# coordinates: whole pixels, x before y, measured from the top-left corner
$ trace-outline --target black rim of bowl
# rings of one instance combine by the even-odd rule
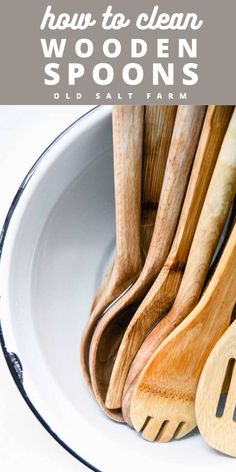
[[[63,448],[84,465],[96,472],[101,472],[101,471],[73,450],[65,443],[60,438],[50,427],[45,420],[40,414],[31,401],[24,389],[22,378],[22,373],[23,369],[19,358],[15,354],[8,351],[4,340],[4,336],[0,319],[0,341],[3,353],[8,367],[15,383],[19,391],[30,409],[43,426],[50,434]],[[96,106],[76,120],[54,139],[36,161],[27,174],[15,195],[8,212],[0,235],[0,264],[4,243],[12,216],[16,208],[22,194],[26,188],[28,183],[40,164],[42,160],[46,158],[49,150],[63,137],[73,128],[79,123],[102,107],[100,106]]]

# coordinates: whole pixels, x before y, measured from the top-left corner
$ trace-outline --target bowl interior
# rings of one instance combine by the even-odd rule
[[[138,471],[148,466],[151,471],[157,466],[171,465],[178,469],[193,467],[214,467],[226,459],[208,450],[197,433],[184,440],[164,445],[145,442],[129,428],[115,423],[105,417],[96,404],[84,382],[79,364],[79,350],[81,334],[88,317],[94,293],[113,256],[115,244],[114,187],[113,182],[111,107],[103,107],[94,111],[78,122],[50,147],[38,164],[34,172],[24,185],[18,202],[14,209],[7,232],[3,248],[0,277],[2,301],[2,327],[7,349],[17,354],[23,366],[23,386],[28,397],[49,426],[65,444],[94,466],[103,471],[114,471],[134,467]]]

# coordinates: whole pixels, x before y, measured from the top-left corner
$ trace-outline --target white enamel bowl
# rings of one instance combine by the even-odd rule
[[[112,257],[115,245],[114,202],[112,152],[111,107],[102,107],[94,110],[71,126],[47,149],[25,179],[12,205],[2,232],[0,274],[2,343],[6,359],[19,389],[31,408],[51,434],[67,449],[92,469],[105,472],[128,471],[153,471],[170,468],[180,471],[192,469],[209,469],[223,466],[234,467],[234,462],[211,451],[196,433],[186,439],[163,445],[145,442],[133,431],[126,426],[117,424],[105,417],[96,404],[83,380],[79,362],[79,346],[82,331],[87,319],[95,290]]]

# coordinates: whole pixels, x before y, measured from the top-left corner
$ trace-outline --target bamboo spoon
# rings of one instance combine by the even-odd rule
[[[219,340],[211,352],[202,371],[197,389],[195,407],[196,420],[201,434],[207,443],[212,447],[226,454],[236,457],[236,427],[235,420],[236,398],[236,379],[235,370],[236,348],[236,322],[235,320]],[[236,302],[235,265],[232,269],[232,277],[234,273],[234,287],[226,295],[226,299],[227,307],[222,307],[222,312],[219,312],[219,318],[227,316],[226,310],[230,312],[232,304]]]
[[[212,178],[209,187],[194,237],[191,247],[186,267],[176,299],[170,311],[159,323],[147,337],[139,351],[131,367],[124,390],[124,396],[122,406],[125,419],[136,427],[137,416],[131,412],[135,412],[135,404],[137,403],[137,409],[143,408],[145,414],[145,405],[142,399],[141,391],[144,379],[146,383],[154,381],[154,375],[149,378],[146,365],[149,365],[150,358],[155,362],[155,353],[159,353],[158,349],[161,344],[167,337],[181,322],[190,312],[196,304],[200,296],[210,263],[232,203],[236,189],[236,109],[235,109],[226,133]],[[150,402],[155,402],[155,394],[150,390]],[[148,413],[148,404],[146,410]]]
[[[114,170],[115,192],[116,220],[116,253],[113,265],[104,278],[98,290],[93,303],[92,318],[102,311],[123,291],[135,280],[140,272],[142,265],[142,261],[140,245],[140,222],[142,158],[144,106],[117,106],[113,107],[112,116],[114,151]],[[83,353],[89,340],[87,338],[87,328],[85,327],[81,344],[81,353]],[[84,357],[81,354],[81,362],[85,378],[89,381]],[[135,193],[136,198],[133,197]]]
[[[114,167],[116,218],[116,253],[114,263],[111,269],[109,270],[101,284],[94,299],[93,306],[97,311],[102,311],[123,291],[133,282],[139,273],[141,268],[140,235],[141,180],[142,164],[143,129],[144,111],[144,106],[114,106],[112,113],[113,136],[114,148]],[[133,199],[134,194],[138,197]]]
[[[178,227],[170,253],[159,275],[135,314],[126,330],[118,351],[112,372],[106,399],[106,406],[112,409],[121,407],[123,387],[131,364],[144,339],[157,322],[168,310],[174,301],[183,275],[183,271],[186,264],[189,251],[204,200],[226,130],[234,107],[220,106],[209,106],[206,116],[197,151]]]
[[[145,107],[144,130],[144,147],[142,179],[142,203],[141,226],[141,237],[142,249],[147,252],[152,234],[161,191],[165,168],[171,139],[177,108],[176,106],[149,106]],[[89,387],[91,387],[89,368],[89,349],[93,333],[99,319],[103,313],[101,304],[97,303],[99,295],[97,295],[91,315],[87,325],[86,325],[81,343],[81,362],[83,373]],[[119,137],[116,132],[116,128],[114,125],[115,173],[115,179],[118,183],[116,187],[118,190],[122,184],[125,192],[125,185],[127,178],[125,167],[121,167],[121,170],[125,172],[125,178],[118,171],[116,162],[127,157],[124,153],[120,153]],[[120,210],[118,211],[128,210],[128,219],[129,217],[129,209],[123,207],[118,194],[118,201],[116,197],[116,203]],[[132,193],[132,197],[135,201],[136,190],[132,183],[127,191]],[[138,128],[131,130],[131,137],[135,143],[135,138],[134,133],[138,133]],[[115,125],[117,121],[116,116],[120,108],[114,110]],[[126,127],[126,120],[121,123],[121,127],[129,128],[130,123]],[[119,238],[119,234],[117,234],[117,239]],[[127,214],[125,218],[127,222]]]
[[[141,431],[144,438],[151,441],[156,440],[166,442],[174,438],[178,439],[186,435],[196,426],[195,407],[195,399],[197,387],[201,371],[211,350],[226,329],[230,322],[232,312],[236,299],[236,279],[235,275],[236,259],[236,227],[235,225],[229,240],[215,272],[199,303],[191,313],[167,338],[159,347],[149,361],[138,382],[131,403],[131,416],[133,424],[136,430]],[[222,437],[224,427],[224,433],[230,434],[236,430],[231,427],[233,412],[235,405],[235,378],[226,404],[225,419],[221,420],[215,418],[216,408],[220,390],[219,384],[222,380],[230,357],[233,343],[235,352],[235,339],[232,344],[232,336],[231,341],[228,345],[228,356],[224,351],[227,347],[226,343],[220,344],[221,348],[214,359],[215,363],[214,372],[217,377],[217,385],[213,393],[211,389],[212,385],[212,374],[205,385],[200,405],[205,431],[209,430],[209,417],[212,419]],[[212,369],[212,359],[210,365]]]
[[[120,411],[106,409],[104,404],[115,355],[118,349],[120,341],[131,318],[159,272],[168,254],[173,238],[186,189],[190,172],[206,110],[205,106],[180,106],[178,109],[168,158],[152,240],[144,267],[137,281],[130,289],[114,306],[110,308],[100,321],[94,333],[90,348],[90,371],[93,390],[99,404],[109,416],[118,420],[122,419]]]

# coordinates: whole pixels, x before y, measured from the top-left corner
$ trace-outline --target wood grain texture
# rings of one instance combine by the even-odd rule
[[[163,442],[182,437],[192,430],[196,426],[195,407],[195,399],[198,382],[203,367],[210,352],[229,324],[232,312],[236,299],[236,279],[235,275],[236,259],[236,226],[235,226],[215,272],[199,303],[191,313],[159,346],[150,359],[140,375],[133,394],[130,407],[131,420],[135,429],[142,432],[143,437],[151,441],[156,440]],[[149,435],[147,418],[155,419],[158,425],[155,436],[153,429]]]
[[[147,257],[142,271],[138,279],[125,295],[112,306],[100,320],[94,332],[90,348],[90,356],[89,365],[93,390],[99,404],[109,416],[114,417],[112,411],[107,409],[104,404],[111,373],[118,348],[126,328],[142,299],[146,294],[162,267],[170,249],[173,239],[186,190],[193,161],[206,110],[205,106],[188,106],[179,106],[177,113],[163,182],[159,205],[152,238]],[[116,420],[119,413],[114,410]]]
[[[177,110],[177,106],[171,106],[162,105],[158,106],[145,106],[144,125],[143,162],[142,173],[142,194],[141,217],[141,244],[146,256],[150,244],[154,228],[157,210],[159,202],[166,164],[174,125]]]
[[[142,196],[141,219],[141,243],[142,251],[145,256],[148,250],[154,226],[166,164],[177,108],[176,106],[149,106],[145,107],[144,120],[143,154],[142,173]],[[114,295],[119,296],[123,291],[120,282],[122,278],[121,265],[118,274],[116,268],[111,267],[106,275],[93,303],[93,310],[84,331],[81,343],[81,362],[83,373],[89,387],[91,388],[89,369],[89,349],[94,330],[105,308],[115,299]],[[122,174],[117,172],[117,160],[119,165],[119,160],[123,159],[125,154],[120,153],[118,144],[118,149],[114,156],[115,182],[118,181],[115,190],[115,197],[117,202],[116,194],[123,181]],[[130,182],[129,193],[132,192],[132,197],[136,203],[136,189]],[[115,124],[120,115],[116,115],[121,108],[118,107],[113,109],[113,120]],[[115,127],[114,132],[114,147],[116,150],[118,135]],[[140,130],[132,128],[131,136],[135,140],[134,132],[135,134]],[[126,120],[130,119],[128,113],[126,119],[122,121],[122,126],[126,126]],[[127,109],[131,113],[132,107],[122,107]],[[122,209],[122,202],[120,198],[120,212]],[[132,282],[129,278],[129,283],[124,289],[128,287]],[[118,193],[118,206],[120,194]],[[125,258],[125,252],[121,256]],[[120,168],[125,171],[124,167]],[[117,233],[119,228],[118,223]],[[119,240],[119,233],[117,236]]]
[[[112,267],[106,275],[100,286],[94,299],[91,317],[94,319],[121,293],[137,279],[142,267],[142,262],[140,242],[141,206],[141,183],[142,161],[144,106],[115,106],[112,114],[113,134],[114,162],[115,205],[116,221],[116,248],[115,259]],[[90,325],[86,325],[81,342],[81,364],[85,379],[86,379],[89,386],[90,382],[88,360],[88,355],[91,338],[91,334]]]
[[[233,367],[233,371],[231,371],[230,380],[227,387],[227,394],[224,409],[222,408],[221,416],[217,416],[218,404],[221,397],[222,389],[227,372],[230,361],[236,359],[236,320],[231,325],[218,341],[210,354],[203,368],[197,388],[195,407],[196,420],[201,434],[206,442],[212,447],[226,454],[236,457],[236,425],[235,421],[236,393],[236,377],[235,364]],[[236,302],[236,290],[234,296],[234,302]],[[236,280],[235,266],[233,272]]]
[[[170,253],[160,273],[132,319],[126,330],[118,351],[112,372],[106,399],[106,407],[111,408],[120,408],[122,403],[122,397],[124,385],[131,364],[139,348],[150,331],[161,317],[169,310],[175,299],[184,271],[190,247],[209,184],[225,133],[233,111],[233,106],[209,106],[206,116],[194,162],[188,187],[176,234]],[[123,400],[123,415],[126,420],[125,408]],[[126,389],[130,394],[129,387],[126,382]]]

